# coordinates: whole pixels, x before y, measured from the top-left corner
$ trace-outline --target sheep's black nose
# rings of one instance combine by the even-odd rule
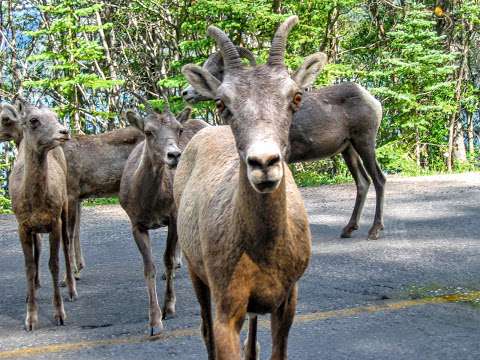
[[[170,151],[172,152],[168,152],[167,155],[168,159],[175,160],[177,160],[177,162],[180,156],[181,156],[181,152],[179,151]]]

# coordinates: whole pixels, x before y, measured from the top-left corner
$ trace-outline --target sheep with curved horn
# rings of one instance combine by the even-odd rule
[[[247,313],[251,314],[249,336],[244,359],[257,359],[256,334],[256,314],[270,313],[272,318],[273,360],[286,359],[288,333],[294,317],[297,294],[297,282],[306,269],[310,257],[311,239],[308,222],[301,195],[286,164],[289,130],[293,114],[299,108],[305,83],[325,62],[324,57],[315,57],[318,66],[306,66],[293,80],[285,66],[278,66],[278,57],[285,51],[280,48],[289,31],[299,19],[294,15],[278,28],[273,43],[272,64],[250,67],[242,66],[238,52],[223,31],[211,25],[207,33],[214,38],[224,57],[225,74],[222,82],[197,65],[185,65],[182,71],[196,91],[216,100],[217,110],[227,125],[201,130],[188,144],[177,168],[174,185],[174,195],[178,210],[177,224],[179,240],[188,265],[195,292],[201,307],[202,331],[209,359],[225,360],[239,360],[241,356],[239,334]],[[212,313],[212,300],[215,304],[215,318]]]
[[[206,69],[216,78],[222,80],[224,72],[224,64],[222,55],[221,51],[217,51],[209,56],[202,67]],[[188,102],[192,104],[201,101],[211,100],[207,97],[205,97],[200,94],[189,84],[182,92],[182,97]],[[248,60],[250,66],[256,66],[256,61],[253,53],[249,50],[243,47],[237,46],[237,50],[241,58]]]
[[[368,239],[378,239],[383,229],[383,205],[386,179],[377,161],[375,151],[377,134],[382,118],[382,107],[379,101],[362,86],[351,82],[342,83],[315,89],[304,94],[302,105],[294,115],[289,135],[290,151],[288,159],[289,163],[317,160],[334,156],[340,152],[355,182],[357,191],[355,204],[350,219],[347,224],[342,230],[341,237],[347,238],[352,236],[353,231],[358,229],[361,215],[371,181],[373,181],[376,193],[376,209],[373,223],[368,233]],[[210,57],[202,67],[220,81],[224,79],[224,68],[223,61],[218,61],[219,52],[212,55],[216,61],[210,61]],[[183,99],[192,104],[201,101],[213,100],[207,95],[201,94],[190,85],[182,93]],[[316,67],[318,54],[313,54],[305,59],[304,66],[308,67],[310,62]],[[311,85],[316,77],[312,77],[306,84]]]

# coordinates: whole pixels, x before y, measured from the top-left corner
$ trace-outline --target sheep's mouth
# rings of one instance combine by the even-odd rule
[[[274,191],[277,187],[279,183],[279,181],[277,180],[267,180],[255,184],[254,186],[257,191],[261,193],[268,193]]]
[[[68,135],[64,135],[66,136],[60,136],[54,139],[54,140],[59,142],[61,143],[65,143],[65,142],[70,140],[70,136]]]

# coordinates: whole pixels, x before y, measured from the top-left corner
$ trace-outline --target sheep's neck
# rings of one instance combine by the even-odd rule
[[[280,185],[274,192],[266,194],[262,194],[255,191],[248,179],[246,165],[242,162],[240,166],[239,182],[239,186],[236,199],[237,212],[239,216],[240,225],[245,235],[246,246],[257,254],[270,252],[276,247],[282,245],[286,238],[287,224],[287,213],[286,190],[285,178],[282,179]]]

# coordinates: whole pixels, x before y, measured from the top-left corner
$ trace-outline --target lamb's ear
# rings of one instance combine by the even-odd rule
[[[182,124],[189,120],[192,110],[192,108],[191,107],[187,107],[177,116],[176,117],[177,121],[178,121]]]
[[[127,110],[125,114],[127,119],[131,125],[137,128],[142,131],[144,130],[144,121],[136,111],[132,110]]]
[[[3,104],[5,105],[0,105],[0,112],[2,113],[2,117],[1,118],[2,124],[6,125],[16,121],[18,121],[18,116],[17,109],[13,106],[9,104]]]
[[[194,89],[200,94],[211,99],[215,99],[217,90],[221,83],[221,82],[208,72],[197,65],[189,64],[182,67],[182,72]]]
[[[17,113],[20,117],[24,117],[25,116],[27,111],[28,105],[27,101],[22,97],[21,96],[17,96],[15,100],[15,105],[17,112]]]
[[[327,62],[327,55],[321,52],[318,52],[307,57],[304,61],[300,68],[296,71],[292,77],[299,87],[303,89],[308,87],[312,85],[318,74],[323,68]]]

